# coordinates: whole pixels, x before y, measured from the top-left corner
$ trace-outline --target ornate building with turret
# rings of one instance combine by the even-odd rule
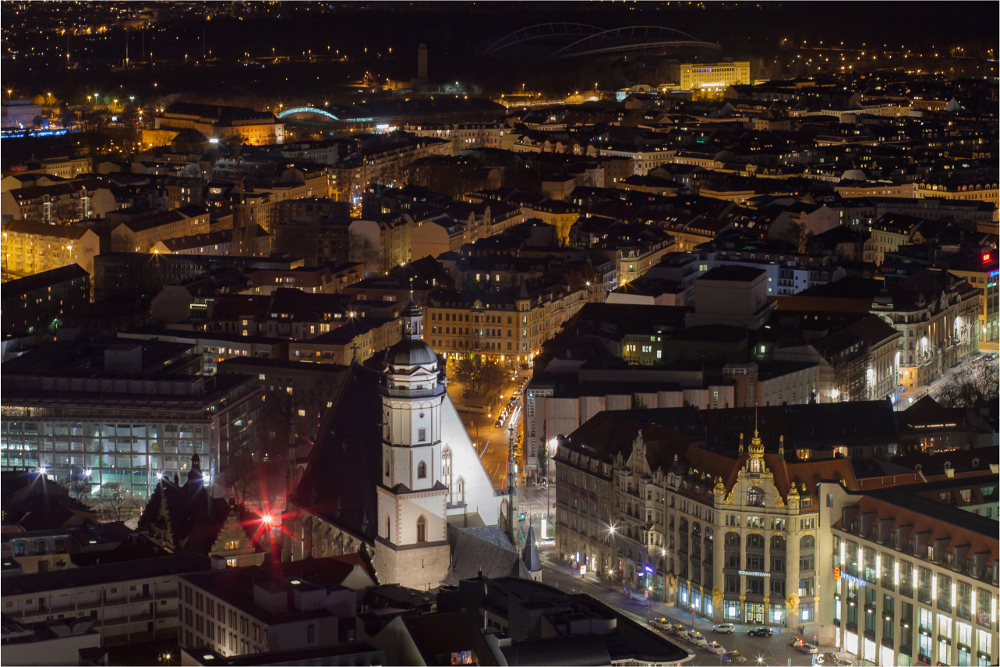
[[[495,490],[447,393],[443,366],[431,347],[422,340],[420,308],[410,302],[401,313],[402,340],[387,351],[381,371],[352,362],[339,395],[329,411],[301,479],[290,494],[284,524],[283,557],[285,561],[362,551],[371,559],[381,584],[394,583],[422,590],[437,588],[453,566],[447,527],[495,526],[505,495]]]
[[[626,588],[675,605],[715,621],[794,627],[815,624],[819,596],[817,554],[820,547],[818,482],[839,477],[852,490],[857,487],[849,460],[837,458],[818,461],[786,461],[783,437],[765,444],[756,432],[747,447],[741,435],[736,458],[708,449],[696,409],[640,410],[646,418],[628,419],[628,413],[601,413],[557,444],[556,554]]]

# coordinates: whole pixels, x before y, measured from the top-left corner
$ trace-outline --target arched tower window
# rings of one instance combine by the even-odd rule
[[[426,478],[427,467],[425,462],[420,462],[418,465],[417,474],[418,478]]]
[[[417,527],[417,536],[416,540],[418,543],[422,543],[426,542],[426,519],[422,514],[417,520],[416,529]]]
[[[765,496],[762,488],[757,486],[752,486],[747,492],[746,504],[749,506],[764,506],[764,500]]]

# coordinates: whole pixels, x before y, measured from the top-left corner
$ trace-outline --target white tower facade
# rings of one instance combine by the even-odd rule
[[[378,490],[379,526],[375,562],[380,581],[423,590],[437,587],[446,575],[450,558],[447,540],[447,506],[448,488],[442,482],[442,407],[446,397],[446,387],[439,380],[438,359],[432,348],[421,340],[421,310],[410,301],[402,312],[402,340],[389,350],[380,392],[382,403],[382,478]]]

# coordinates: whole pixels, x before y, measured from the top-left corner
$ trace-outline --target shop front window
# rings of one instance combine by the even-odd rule
[[[752,624],[760,624],[764,623],[764,605],[761,603],[755,603],[747,602],[745,605],[745,622]]]
[[[851,632],[844,632],[844,650],[854,655],[858,655],[858,634]]]
[[[777,605],[774,604],[770,605],[768,623],[775,625],[779,625],[783,624],[785,615],[785,606],[780,604]]]

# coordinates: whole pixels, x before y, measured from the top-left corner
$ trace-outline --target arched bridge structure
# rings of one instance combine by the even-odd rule
[[[478,58],[520,58],[565,59],[587,56],[621,55],[664,52],[671,49],[686,48],[721,50],[721,46],[715,43],[703,41],[687,33],[675,29],[658,26],[632,26],[610,29],[579,23],[546,23],[523,28],[496,39],[491,39],[478,44],[474,52]]]
[[[328,111],[320,108],[312,107],[295,107],[280,111],[277,115],[280,118],[284,118],[292,115],[309,113],[322,115],[334,121],[340,121],[341,119]]]

